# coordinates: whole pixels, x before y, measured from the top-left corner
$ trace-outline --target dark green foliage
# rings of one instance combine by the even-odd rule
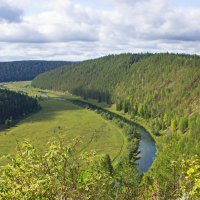
[[[13,120],[15,120],[37,110],[39,107],[37,100],[24,94],[14,92],[2,89],[0,89],[0,124],[5,124],[6,127],[8,127],[12,126],[13,122]]]
[[[163,119],[165,113],[168,117],[168,121],[167,124],[163,124],[163,128],[170,125],[170,119],[175,113],[180,116],[196,111],[193,109],[200,109],[198,103],[198,98],[200,94],[200,57],[198,56],[167,54],[123,54],[121,55],[113,55],[93,60],[85,61],[77,64],[69,68],[62,67],[38,76],[33,82],[32,85],[46,89],[52,89],[70,92],[83,97],[95,99],[101,102],[105,102],[109,103],[113,102],[117,104],[117,109],[126,112],[138,113],[141,116],[145,118],[155,118],[159,117]]]
[[[116,109],[117,111],[121,111],[122,109],[122,102],[119,100],[117,100],[116,103]]]
[[[112,162],[109,155],[107,153],[104,158],[103,167],[104,165],[105,170],[109,172],[110,175],[112,175],[114,171],[112,164]]]
[[[10,119],[6,119],[5,121],[5,125],[7,129],[8,128],[12,126],[13,125],[13,121],[11,116]]]
[[[188,126],[188,121],[186,117],[181,117],[178,125],[179,130],[183,133],[185,132]]]
[[[72,68],[68,68],[68,69],[64,67],[51,71],[46,74],[39,76],[33,81],[32,85],[37,87],[53,89],[57,90],[68,91],[77,95],[81,96],[85,98],[90,98],[109,103],[113,101],[112,95],[117,85],[121,82],[122,78],[126,76],[129,72],[132,64],[149,56],[150,55],[138,54],[140,55],[134,54],[136,55],[128,54],[123,54],[118,56],[112,55],[97,59],[86,61],[79,63]]]
[[[71,65],[71,63],[70,62],[58,61],[15,61],[13,62],[0,62],[0,82],[5,82],[22,81],[31,80],[37,76],[38,75],[45,72],[56,68],[65,65]]]

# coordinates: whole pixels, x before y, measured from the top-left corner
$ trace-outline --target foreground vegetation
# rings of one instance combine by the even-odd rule
[[[181,168],[177,168],[177,172],[176,181],[174,178],[174,168],[169,164],[172,160],[180,163],[184,160],[190,160],[192,156],[197,155],[198,159],[200,158],[200,78],[200,57],[195,55],[157,54],[141,54],[137,55],[127,54],[121,55],[113,55],[97,59],[78,63],[74,68],[68,68],[62,67],[39,76],[32,82],[32,85],[40,88],[67,91],[80,96],[86,99],[90,98],[95,99],[100,102],[105,102],[108,104],[116,104],[116,110],[125,114],[129,114],[134,121],[140,121],[147,125],[150,130],[154,133],[157,144],[157,152],[156,159],[151,169],[145,176],[152,180],[156,179],[156,183],[150,181],[147,185],[148,190],[154,187],[153,192],[159,190],[159,194],[166,199],[174,199],[178,198],[175,194],[177,189],[174,185],[182,173]],[[154,184],[159,187],[155,190]]]
[[[0,168],[0,198],[4,200],[10,199],[33,200],[45,199],[43,200],[78,199],[113,199],[118,200],[125,199],[187,199],[198,200],[200,197],[200,192],[199,188],[200,182],[200,162],[195,156],[189,160],[184,160],[180,163],[172,162],[169,167],[173,169],[174,173],[173,174],[174,180],[173,184],[174,190],[173,196],[168,194],[167,189],[164,195],[160,193],[159,186],[156,179],[146,179],[141,183],[141,177],[138,177],[136,167],[125,160],[119,163],[117,167],[113,168],[110,158],[108,155],[101,157],[98,156],[93,153],[88,153],[80,154],[77,159],[77,153],[79,153],[76,148],[79,144],[79,140],[76,140],[67,147],[63,142],[62,138],[59,140],[53,140],[48,145],[48,149],[42,154],[37,152],[36,148],[26,141],[24,144],[18,146],[18,154],[14,157],[9,157],[10,164]],[[148,188],[151,181],[152,187]]]

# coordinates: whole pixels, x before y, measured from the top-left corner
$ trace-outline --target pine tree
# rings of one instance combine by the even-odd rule
[[[181,117],[178,125],[179,130],[183,133],[185,132],[188,126],[188,121],[186,117]]]
[[[177,127],[176,121],[174,119],[172,120],[171,121],[171,128],[173,132],[175,132]]]

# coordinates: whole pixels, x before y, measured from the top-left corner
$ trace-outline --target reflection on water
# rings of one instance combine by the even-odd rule
[[[56,97],[55,100],[61,101],[65,101],[65,99],[64,98]]]
[[[139,174],[140,173],[142,173],[148,171],[148,170],[151,166],[155,158],[156,152],[155,142],[151,136],[145,129],[141,128],[140,130],[141,136],[140,144],[139,145],[139,149],[140,153],[139,155],[140,159],[137,161],[138,165]]]

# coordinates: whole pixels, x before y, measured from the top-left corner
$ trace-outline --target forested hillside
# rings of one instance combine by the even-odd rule
[[[76,65],[72,68],[68,68],[64,67],[54,70],[37,77],[32,83],[32,85],[38,87],[58,90],[65,91],[67,90],[72,93],[88,98],[98,99],[100,101],[105,101],[110,102],[115,90],[117,85],[119,85],[122,80],[129,74],[132,64],[144,59],[145,58],[150,56],[150,54],[134,54],[136,55],[128,54],[121,54],[123,55],[116,56],[112,55],[97,59],[82,62]]]
[[[133,119],[145,121],[156,136],[157,144],[157,154],[156,159],[150,171],[146,180],[151,187],[158,187],[159,193],[170,199],[176,199],[174,190],[178,187],[179,178],[182,171],[181,165],[182,159],[187,159],[194,155],[200,156],[200,147],[199,149],[200,138],[200,57],[195,55],[159,54],[124,54],[120,55],[112,55],[105,57],[80,63],[72,68],[59,68],[36,77],[32,83],[33,86],[45,89],[51,89],[63,91],[67,91],[85,98],[90,98],[109,103],[115,103],[117,110],[122,111],[131,115]],[[172,159],[177,162],[171,163]]]
[[[153,117],[164,114],[170,111],[171,115],[173,111],[180,115],[185,113],[186,114],[200,111],[199,103],[200,89],[200,57],[187,55],[163,54],[152,55],[150,54],[140,54],[136,55],[128,54],[123,54],[115,56],[113,55],[93,60],[83,62],[72,68],[59,68],[41,75],[36,78],[32,83],[33,86],[48,89],[52,89],[64,91],[68,90],[69,92],[88,98],[92,98],[101,101],[109,100],[111,102],[117,103],[118,106],[126,110],[134,113],[140,110],[145,117]]]
[[[64,65],[68,65],[72,64],[70,62],[58,61],[15,61],[13,62],[0,62],[0,82],[22,81],[31,80],[37,76],[38,75],[42,73],[58,67],[60,67]]]
[[[39,108],[39,106],[37,100],[33,98],[23,94],[10,91],[2,89],[0,89],[0,125],[4,124],[5,125],[8,127],[12,125],[14,121],[20,117],[26,116],[26,115],[35,111]]]

